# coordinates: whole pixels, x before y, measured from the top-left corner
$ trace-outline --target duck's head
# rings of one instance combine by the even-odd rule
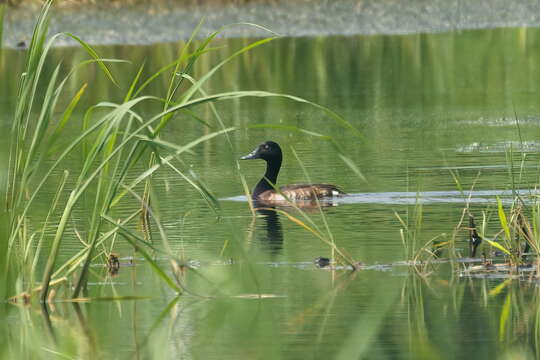
[[[272,141],[266,141],[258,146],[249,154],[240,158],[242,160],[258,159],[262,159],[268,161],[274,161],[279,160],[280,162],[282,158],[282,154],[280,146],[276,143]]]

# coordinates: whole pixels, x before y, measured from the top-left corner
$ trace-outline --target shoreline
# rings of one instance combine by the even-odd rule
[[[261,25],[283,36],[297,37],[375,35],[397,35],[419,33],[431,33],[490,28],[519,27],[540,27],[540,2],[533,0],[523,0],[512,2],[505,0],[480,0],[471,2],[460,0],[434,0],[430,2],[419,0],[408,1],[396,0],[379,1],[375,0],[299,0],[288,3],[280,1],[260,1],[245,3],[238,1],[224,5],[216,5],[214,0],[204,5],[181,7],[164,2],[126,6],[105,7],[100,5],[92,6],[82,5],[75,8],[53,8],[49,33],[56,33],[62,31],[74,33],[92,45],[146,45],[187,40],[201,19],[205,19],[200,32],[200,38],[225,25],[243,22]],[[8,7],[6,11],[3,42],[5,47],[16,48],[19,42],[29,42],[39,7],[22,6],[17,8]],[[268,32],[248,26],[230,28],[219,37],[258,37],[269,36]],[[75,44],[71,39],[60,39],[56,46],[67,46]]]

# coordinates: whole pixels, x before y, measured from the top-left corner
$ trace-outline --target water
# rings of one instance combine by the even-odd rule
[[[222,216],[218,218],[196,191],[169,168],[156,175],[154,204],[176,254],[190,261],[196,272],[188,272],[183,285],[189,292],[177,299],[144,261],[119,237],[114,247],[120,258],[135,256],[135,265],[122,266],[118,277],[107,278],[103,266],[95,266],[88,297],[104,297],[116,295],[144,297],[138,300],[91,302],[77,305],[57,303],[48,322],[40,322],[41,313],[13,307],[9,321],[12,328],[23,331],[22,318],[34,319],[42,333],[52,333],[74,357],[89,357],[97,353],[105,357],[235,358],[440,358],[537,356],[535,333],[538,291],[535,279],[498,277],[467,278],[447,263],[437,264],[424,279],[407,264],[396,213],[412,225],[418,203],[422,203],[422,230],[417,232],[417,245],[444,233],[441,240],[450,240],[471,191],[471,211],[481,218],[481,209],[493,214],[497,195],[506,200],[511,188],[532,190],[538,182],[539,166],[540,30],[522,28],[395,36],[282,38],[237,59],[215,75],[204,90],[211,92],[254,88],[297,95],[336,110],[363,133],[360,139],[313,107],[278,99],[225,100],[217,105],[226,125],[239,127],[226,138],[222,136],[201,145],[175,165],[195,172],[221,201]],[[359,271],[316,269],[314,258],[331,256],[331,247],[280,213],[253,218],[244,196],[235,161],[269,138],[281,144],[285,158],[278,182],[284,184],[307,181],[294,149],[313,182],[332,182],[351,194],[320,212],[305,210],[324,235],[326,222],[337,246],[363,265]],[[113,71],[123,89],[116,88],[93,67],[79,72],[68,85],[74,92],[86,81],[90,86],[79,109],[101,101],[120,101],[143,58],[147,75],[173,60],[176,44],[158,44],[150,46],[114,46],[97,48],[104,57],[130,59],[134,65],[114,64]],[[0,102],[2,125],[7,130],[15,99],[17,79],[11,75],[22,71],[24,52],[6,49],[1,63]],[[184,144],[212,130],[185,116],[177,115],[163,136],[168,141]],[[223,39],[193,70],[196,78],[250,39]],[[258,128],[254,124],[293,126],[333,137],[367,179],[359,178],[338,156],[331,144],[305,133],[272,127]],[[262,161],[239,163],[249,185],[253,186],[265,170]],[[50,58],[67,64],[85,57],[79,49],[56,49]],[[82,247],[72,230],[62,244],[64,260]],[[72,224],[84,237],[89,209],[82,203]],[[55,188],[51,186],[43,196],[42,208],[33,209],[33,217],[44,216]],[[138,204],[132,199],[114,211],[118,219],[130,215]],[[458,252],[467,255],[467,233],[464,228],[457,237]],[[201,107],[198,114],[214,129],[220,128],[207,108]],[[165,79],[148,88],[148,93],[164,95],[167,84]],[[490,218],[487,232],[491,237],[499,229],[495,215]],[[148,102],[139,112],[150,113],[157,105]],[[67,165],[75,173],[80,166],[74,157]],[[53,342],[45,337],[40,346],[54,350]],[[73,135],[80,131],[80,124],[71,124]],[[303,219],[301,214],[288,208],[292,215]],[[158,262],[168,269],[165,258]]]

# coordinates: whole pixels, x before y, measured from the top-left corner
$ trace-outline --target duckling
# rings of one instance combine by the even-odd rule
[[[333,197],[342,196],[346,194],[335,185],[327,184],[297,184],[281,186],[277,192],[271,184],[276,184],[278,175],[282,161],[282,152],[280,147],[276,142],[270,141],[266,141],[260,145],[248,155],[241,157],[241,160],[262,159],[266,161],[267,165],[266,171],[263,177],[257,184],[253,190],[252,195],[252,199],[256,201],[271,202],[277,202],[289,200],[293,201],[312,200]]]

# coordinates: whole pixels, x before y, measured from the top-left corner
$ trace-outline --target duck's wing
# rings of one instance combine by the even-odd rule
[[[336,186],[331,184],[294,184],[290,185],[283,186],[279,188],[280,192],[288,198],[292,200],[306,200],[318,198],[335,197],[342,196],[346,194],[342,191]]]

